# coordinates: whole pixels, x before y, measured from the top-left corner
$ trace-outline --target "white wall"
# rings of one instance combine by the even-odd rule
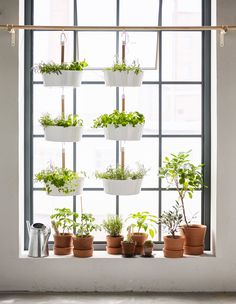
[[[9,35],[5,32],[0,32],[0,102],[1,106],[0,115],[0,242],[0,290],[13,290],[94,291],[125,291],[129,290],[138,291],[236,291],[236,244],[235,239],[236,205],[234,190],[235,182],[236,163],[235,158],[236,142],[233,136],[236,125],[235,115],[236,111],[236,72],[236,33],[232,32],[227,35],[224,49],[218,49],[217,62],[218,82],[217,91],[218,97],[217,106],[217,177],[217,188],[216,197],[213,201],[213,212],[217,214],[216,221],[216,257],[183,258],[179,260],[169,259],[141,259],[101,258],[85,259],[63,258],[31,259],[18,257],[18,231],[19,222],[18,217],[19,211],[18,186],[18,60],[17,47],[13,48],[9,47]],[[225,1],[218,0],[218,24],[236,24],[236,1],[232,0]],[[1,0],[0,7],[0,23],[18,23],[18,0]],[[213,152],[216,148],[213,143]],[[213,141],[216,145],[216,137]],[[21,141],[19,147],[23,147]],[[213,123],[215,135],[216,130]]]

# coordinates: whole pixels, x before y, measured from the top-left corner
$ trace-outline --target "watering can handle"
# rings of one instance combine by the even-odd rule
[[[49,227],[48,232],[43,245],[43,249],[44,251],[48,243],[49,238],[51,233],[51,229]]]
[[[28,235],[30,238],[30,223],[27,219],[26,223],[27,225]]]

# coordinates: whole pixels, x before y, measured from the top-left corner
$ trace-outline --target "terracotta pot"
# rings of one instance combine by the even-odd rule
[[[106,250],[108,254],[116,255],[117,254],[122,254],[122,247],[121,246],[119,247],[110,247],[106,246]]]
[[[163,249],[164,257],[169,258],[182,258],[183,256],[184,250],[168,250],[164,248]]]
[[[152,244],[144,244],[144,255],[146,256],[150,256],[148,257],[152,256],[152,253],[154,245]]]
[[[132,233],[131,238],[136,244],[135,250],[135,254],[139,255],[143,255],[144,251],[144,244],[148,237],[149,236],[145,233]]]
[[[61,233],[58,235],[53,235],[54,239],[54,246],[58,248],[64,248],[73,247],[73,243],[72,236],[74,236],[70,233],[69,233],[61,234]]]
[[[164,248],[167,250],[177,251],[178,250],[183,250],[184,244],[185,239],[184,236],[182,236],[176,235],[174,239],[172,236],[168,235],[169,236],[164,236]]]
[[[122,255],[125,257],[134,257],[135,253],[135,243],[133,242],[122,241],[121,243],[122,249]]]
[[[204,225],[192,225],[186,226],[188,225],[184,225],[180,227],[181,233],[181,234],[185,236],[185,241],[184,245],[185,249],[185,253],[188,254],[198,255],[203,254],[204,250],[204,248],[205,236],[207,227]],[[194,248],[189,248],[192,247]]]
[[[57,255],[68,255],[72,254],[73,250],[73,247],[67,247],[63,248],[57,247],[54,246],[54,254]]]
[[[93,241],[94,237],[92,236],[89,236],[85,237],[73,237],[73,241],[74,249],[81,250],[89,250],[93,248]]]
[[[117,248],[121,247],[121,241],[123,241],[124,237],[122,236],[113,237],[109,235],[107,237],[106,235],[107,247]]]
[[[85,250],[73,249],[73,252],[75,257],[84,258],[92,257],[93,255],[93,248]]]

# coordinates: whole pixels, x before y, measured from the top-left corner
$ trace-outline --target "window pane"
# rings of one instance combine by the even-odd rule
[[[98,26],[115,25],[116,23],[116,1],[114,0],[88,0],[80,1],[82,0],[77,0],[78,25],[88,26]]]
[[[158,121],[159,97],[159,87],[156,85],[144,85],[139,88],[125,88],[124,92],[126,99],[126,111],[137,111],[141,113],[145,116],[144,134],[157,134],[159,129]],[[122,97],[123,91],[120,89],[120,101]],[[120,103],[120,109],[121,107],[121,101]]]
[[[202,1],[200,0],[188,1],[190,0],[166,0],[164,1],[163,2],[163,9],[162,24],[166,26],[178,26],[193,25],[197,25],[195,26],[201,25],[202,20],[201,19],[201,7]]]
[[[34,217],[33,221],[34,223],[38,222],[51,227],[50,215],[54,213],[55,208],[70,208],[73,212],[73,201],[72,197],[57,197],[49,196],[43,191],[34,191],[33,201],[34,201],[33,209],[34,211]],[[49,241],[53,241],[53,237],[54,231],[52,230]]]
[[[162,107],[162,123],[163,121],[162,130],[163,134],[201,134],[201,85],[163,85],[162,98],[163,98]]]
[[[159,138],[142,138],[142,140],[138,142],[131,142],[127,141],[125,151],[125,161],[127,166],[133,169],[137,167],[137,162],[144,165],[146,169],[150,169],[149,170],[143,181],[142,187],[152,188],[153,187],[158,187],[158,179],[157,174],[158,170]]]
[[[149,1],[141,0],[120,0],[120,25],[125,25],[136,26],[140,25],[145,26],[149,26],[158,25],[159,2],[159,0],[147,0]]]
[[[116,141],[105,140],[104,138],[83,138],[82,141],[77,144],[77,167],[79,171],[82,170],[86,172],[89,177],[86,181],[85,187],[103,187],[102,182],[103,181],[95,179],[94,174],[96,170],[100,171],[104,171],[108,166],[115,166],[116,162],[116,158],[115,154],[116,148]]]
[[[162,35],[163,39],[162,48],[162,65],[163,71],[162,76],[164,81],[201,81],[201,54],[202,50],[201,43],[201,33],[197,32],[163,32]]]
[[[97,224],[102,224],[103,220],[107,217],[108,214],[115,214],[116,210],[116,197],[112,195],[107,195],[102,191],[84,191],[83,198],[83,212],[90,213],[94,215]],[[103,229],[102,231],[98,231],[92,233],[95,238],[95,241],[105,241],[106,233]],[[77,212],[81,214],[81,206],[78,198],[77,200]]]
[[[84,123],[84,134],[88,133],[91,134],[103,134],[104,132],[102,128],[92,128],[93,124],[93,120],[99,116],[106,113],[108,114],[112,113],[116,106],[116,88],[106,87],[103,85],[84,85],[77,89],[77,111],[83,119]]]

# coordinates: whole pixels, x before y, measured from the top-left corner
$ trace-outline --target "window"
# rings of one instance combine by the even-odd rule
[[[86,182],[83,197],[83,210],[94,214],[98,222],[102,222],[107,214],[120,214],[125,218],[132,212],[146,210],[157,215],[171,206],[177,195],[173,190],[167,191],[165,182],[158,180],[157,173],[164,157],[172,152],[192,150],[192,161],[205,163],[204,179],[209,188],[197,192],[192,202],[186,205],[190,214],[198,213],[195,221],[205,223],[210,227],[210,33],[198,31],[128,32],[127,62],[138,59],[145,72],[142,88],[125,88],[127,111],[137,110],[145,115],[146,121],[143,138],[140,142],[126,142],[126,165],[133,166],[138,160],[151,170],[144,181],[141,193],[135,196],[112,196],[104,193],[101,183],[92,176],[93,172],[119,163],[119,143],[105,140],[102,131],[91,128],[93,119],[102,114],[121,108],[122,88],[111,88],[104,85],[102,69],[112,65],[115,57],[121,54],[121,32],[73,32],[66,32],[65,61],[86,58],[90,66],[85,73],[82,86],[76,89],[68,88],[64,89],[66,113],[78,113],[84,121],[85,129],[81,143],[66,143],[66,167],[75,170],[84,170],[91,176]],[[33,222],[39,221],[49,224],[49,216],[56,207],[68,207],[80,213],[80,197],[49,197],[42,190],[42,185],[33,183],[34,174],[47,166],[50,161],[59,167],[61,163],[61,143],[45,142],[43,135],[43,131],[38,122],[40,115],[46,112],[56,115],[60,115],[60,100],[61,90],[44,87],[40,75],[32,72],[31,66],[42,61],[60,61],[60,31],[25,31],[25,218]],[[50,0],[34,1],[26,1],[26,24],[55,25],[137,25],[141,26],[160,25],[210,25],[210,1],[164,0],[67,0]],[[105,232],[97,232],[94,237],[97,243],[105,243]],[[162,243],[162,233],[160,229],[154,241]],[[209,249],[210,240],[209,231],[206,240],[206,249]],[[25,228],[25,248],[27,248],[27,233]]]

